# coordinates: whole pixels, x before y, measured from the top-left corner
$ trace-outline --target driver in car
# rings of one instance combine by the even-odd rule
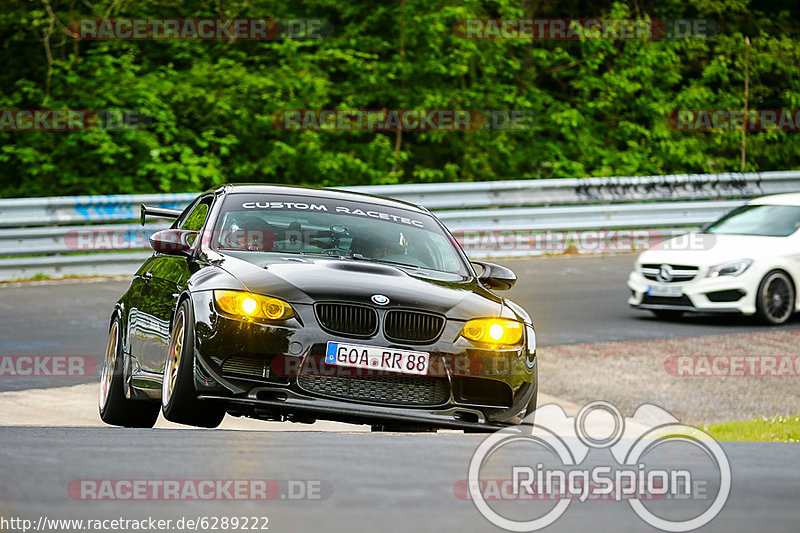
[[[351,246],[351,251],[355,254],[359,254],[367,258],[378,259],[394,256],[405,256],[407,244],[402,234],[392,233],[380,233],[375,232],[362,235],[356,238]]]
[[[253,251],[268,251],[272,249],[276,241],[276,236],[270,224],[263,219],[253,215],[238,215],[231,218],[228,230],[223,233],[221,240],[226,248],[233,249],[239,249]]]

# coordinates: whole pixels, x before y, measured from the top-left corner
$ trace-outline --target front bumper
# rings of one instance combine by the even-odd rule
[[[458,429],[495,430],[520,422],[520,419],[513,419],[503,422],[496,422],[487,419],[485,414],[479,409],[453,406],[440,409],[414,409],[398,407],[389,407],[354,403],[305,395],[288,389],[275,387],[255,387],[245,397],[205,394],[200,394],[199,399],[218,401],[228,404],[230,411],[242,415],[272,419],[278,416],[291,420],[300,420],[321,418],[355,424],[399,423]],[[537,392],[535,385],[531,384],[531,394],[525,395],[528,399]]]
[[[200,398],[227,402],[230,412],[262,418],[285,419],[321,418],[355,423],[400,422],[454,428],[495,428],[519,422],[537,388],[537,369],[535,353],[535,335],[530,327],[526,328],[525,342],[519,347],[497,351],[480,349],[459,336],[463,322],[448,319],[444,331],[435,343],[426,345],[393,343],[378,333],[370,339],[344,338],[325,332],[318,326],[312,305],[293,305],[297,316],[281,325],[255,323],[231,319],[216,313],[210,291],[192,294],[195,317],[195,384]],[[414,377],[396,373],[379,383],[383,397],[337,397],[337,393],[309,387],[304,371],[318,364],[328,341],[333,341],[430,352],[432,376],[422,377],[419,383],[436,381],[436,400],[407,402],[414,395],[402,389],[404,381],[413,389],[418,388]],[[244,357],[249,361],[263,361],[263,375],[244,375],[229,373],[227,362]],[[396,398],[387,393],[386,381],[400,388]],[[489,390],[489,395],[475,395],[475,390]],[[279,371],[288,367],[295,369],[296,373]]]
[[[758,281],[753,282],[747,272],[740,276],[734,277],[706,278],[702,271],[692,281],[673,283],[662,283],[645,278],[639,271],[633,271],[629,276],[627,284],[632,293],[627,302],[633,307],[648,310],[663,310],[702,313],[738,314],[749,315],[756,313],[754,283],[757,288]],[[656,288],[681,289],[681,296],[652,296],[647,293],[651,287]],[[714,301],[721,299],[734,301]]]

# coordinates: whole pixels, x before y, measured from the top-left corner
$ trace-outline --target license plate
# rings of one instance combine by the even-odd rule
[[[652,286],[652,285],[648,287],[647,294],[652,296],[669,297],[681,297],[683,294],[681,287],[667,286]]]
[[[330,341],[327,344],[325,363],[332,365],[344,366],[356,368],[398,372],[421,375],[427,374],[430,360],[430,354],[426,352],[403,350],[364,345],[348,344]]]

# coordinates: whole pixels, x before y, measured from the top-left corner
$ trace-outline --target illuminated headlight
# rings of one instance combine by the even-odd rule
[[[712,278],[716,278],[722,276],[738,276],[747,270],[752,264],[754,260],[748,259],[743,259],[739,260],[720,264],[710,267],[707,277]]]
[[[469,320],[462,330],[462,336],[476,343],[494,346],[509,345],[515,345],[519,343],[522,337],[522,324],[518,322],[511,320],[495,318]]]
[[[288,303],[279,299],[242,291],[216,290],[213,295],[218,308],[225,314],[236,318],[260,320],[284,320],[294,316],[294,311]]]

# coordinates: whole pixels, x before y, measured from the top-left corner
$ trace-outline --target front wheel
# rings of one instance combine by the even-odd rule
[[[111,324],[100,382],[99,411],[101,420],[107,424],[126,427],[145,428],[152,428],[157,420],[160,405],[156,402],[141,400],[137,401],[126,398],[124,394],[124,382],[123,361],[121,337],[121,323],[119,317],[115,316]]]
[[[772,325],[778,325],[786,323],[792,316],[795,306],[795,290],[792,281],[784,271],[774,270],[767,274],[760,283],[756,297],[756,314],[761,322]]]
[[[538,385],[530,399],[525,412],[525,418],[534,414],[537,408],[538,398]]]
[[[164,416],[168,421],[200,427],[213,428],[219,426],[225,415],[225,409],[216,403],[198,400],[193,381],[193,354],[194,338],[192,309],[189,301],[185,300],[179,307],[173,322],[172,332],[164,366],[162,388],[162,408]]]

